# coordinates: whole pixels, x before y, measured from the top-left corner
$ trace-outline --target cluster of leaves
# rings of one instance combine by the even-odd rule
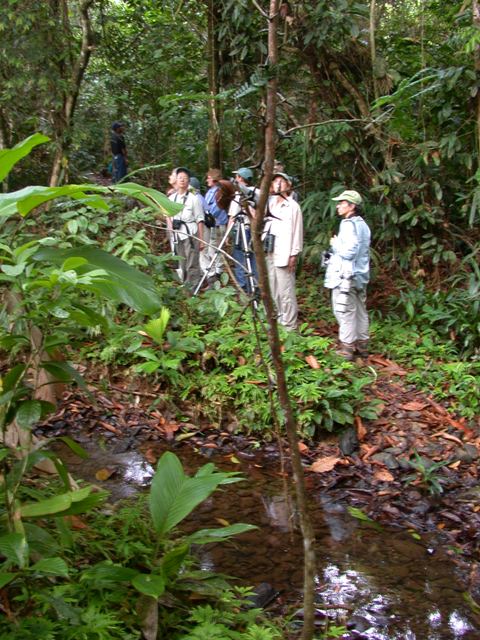
[[[255,528],[241,523],[197,531],[187,536],[179,534],[176,527],[201,502],[220,486],[241,480],[236,473],[220,472],[211,464],[204,465],[194,476],[187,476],[175,454],[165,453],[159,461],[148,498],[103,511],[93,508],[105,499],[105,494],[91,492],[91,487],[48,496],[48,489],[24,489],[18,494],[17,531],[0,534],[0,579],[5,601],[9,601],[9,615],[0,619],[0,634],[5,640],[43,638],[59,639],[110,640],[145,637],[202,638],[215,632],[225,638],[274,640],[282,637],[280,628],[262,618],[259,610],[251,607],[251,588],[233,589],[222,576],[198,570],[190,546],[226,541],[233,536]],[[14,481],[14,464],[5,466],[8,482]],[[191,607],[190,596],[196,594],[197,606]],[[71,527],[76,517],[77,529]]]

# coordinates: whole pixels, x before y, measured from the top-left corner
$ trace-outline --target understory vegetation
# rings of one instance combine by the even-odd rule
[[[112,507],[103,493],[75,481],[47,442],[34,437],[33,428],[51,414],[67,385],[77,385],[87,396],[121,378],[128,390],[155,389],[150,411],[163,402],[180,423],[187,415],[218,430],[248,435],[260,445],[282,435],[285,421],[276,393],[276,379],[263,308],[240,295],[228,273],[210,290],[189,297],[174,277],[176,264],[165,236],[165,217],[179,210],[164,194],[172,167],[185,166],[202,179],[209,167],[218,167],[226,178],[240,166],[252,168],[259,184],[265,157],[266,89],[276,79],[276,157],[292,177],[303,210],[305,245],[298,271],[301,324],[297,333],[280,333],[282,356],[300,438],[312,444],[377,415],[375,357],[392,361],[392,374],[432,396],[466,429],[477,429],[480,410],[480,88],[480,6],[478,0],[320,0],[273,3],[278,21],[278,64],[271,64],[266,38],[269,21],[267,3],[241,1],[65,0],[45,2],[10,0],[1,4],[0,193],[0,492],[0,637],[6,640],[105,640],[166,637],[181,640],[272,640],[302,633],[290,620],[270,621],[251,605],[251,591],[232,587],[224,577],[198,570],[192,549],[249,530],[243,523],[183,537],[176,529],[183,518],[222,484],[239,479],[208,464],[190,479],[173,456],[161,458],[148,500]],[[347,188],[360,191],[372,237],[372,279],[369,291],[372,357],[368,363],[347,363],[334,353],[336,326],[322,284],[320,256],[339,226],[331,198]],[[126,182],[111,186],[109,130],[116,120],[125,121],[130,173]],[[410,466],[434,496],[442,488],[434,476],[442,461],[430,467],[419,454]],[[342,636],[344,628],[331,628],[316,634],[328,638]],[[38,469],[56,472],[52,482],[37,477]],[[63,441],[81,457],[83,451],[68,436]]]

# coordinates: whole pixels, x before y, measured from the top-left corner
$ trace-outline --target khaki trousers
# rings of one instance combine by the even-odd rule
[[[287,267],[275,267],[272,256],[267,255],[267,264],[270,288],[275,305],[277,310],[279,323],[283,325],[286,329],[293,330],[297,329],[298,308],[295,287],[295,272],[290,272]]]
[[[359,340],[364,341],[369,339],[369,321],[366,306],[366,288],[359,290],[352,287],[347,295],[347,304],[340,307],[337,304],[337,300],[340,293],[338,286],[332,290],[332,309],[339,326],[339,341],[348,344],[352,344]]]

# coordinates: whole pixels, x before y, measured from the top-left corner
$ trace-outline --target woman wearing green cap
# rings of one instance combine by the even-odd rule
[[[353,360],[355,356],[368,357],[369,322],[366,307],[366,289],[369,278],[369,253],[371,234],[368,226],[361,216],[362,197],[357,191],[347,190],[331,200],[336,201],[337,214],[342,218],[337,236],[332,237],[330,245],[330,256],[327,263],[324,286],[332,290],[332,309],[339,325],[339,348],[337,352],[348,360]]]

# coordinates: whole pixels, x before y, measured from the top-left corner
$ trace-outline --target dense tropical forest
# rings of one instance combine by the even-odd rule
[[[247,640],[407,637],[403,635],[363,635],[342,617],[319,616],[320,603],[315,600],[315,545],[309,489],[326,492],[347,487],[350,514],[373,532],[385,525],[408,531],[416,541],[435,531],[463,578],[463,599],[471,619],[464,635],[430,637],[474,638],[480,627],[478,464],[480,448],[480,3],[476,0],[321,0],[300,2],[249,0],[44,0],[5,0],[0,7],[0,180],[0,287],[3,295],[0,316],[0,639],[5,640],[106,640],[143,638]],[[244,480],[239,464],[275,447],[278,477],[293,477],[294,529],[300,531],[304,554],[304,581],[295,606],[290,602],[268,612],[256,593],[198,565],[197,549],[251,536],[256,526],[216,516],[214,527],[191,529],[191,514],[214,493]],[[193,295],[177,280],[178,257],[172,256],[167,221],[182,208],[167,197],[172,169],[186,166],[205,194],[207,174],[215,168],[228,180],[240,166],[251,171],[259,196],[252,232],[260,290],[252,298],[239,289],[229,257],[232,241],[226,243],[225,269],[216,282]],[[370,355],[349,362],[335,351],[337,331],[320,260],[338,226],[334,198],[346,189],[361,193],[365,218],[371,230]],[[276,323],[260,235],[272,176],[277,166],[290,177],[303,214],[304,244],[295,269],[300,323],[289,333]],[[85,480],[66,465],[66,451],[85,460],[88,447],[108,450],[108,438],[144,446],[142,454],[155,469],[147,492],[114,504],[105,490],[114,471],[107,465]],[[123,123],[129,174],[121,181],[112,180],[112,124]],[[205,463],[192,471],[181,463],[182,447],[203,453]]]

